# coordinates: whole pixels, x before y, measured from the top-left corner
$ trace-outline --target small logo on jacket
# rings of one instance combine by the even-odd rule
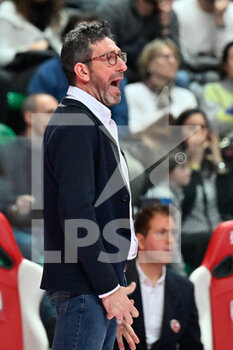
[[[178,320],[172,319],[170,322],[170,326],[173,332],[177,333],[180,331],[181,325],[180,327],[180,322]]]

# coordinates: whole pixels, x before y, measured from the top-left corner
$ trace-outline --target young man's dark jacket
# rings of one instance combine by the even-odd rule
[[[203,346],[200,341],[200,330],[198,322],[198,316],[194,298],[194,290],[193,285],[189,280],[173,271],[171,268],[167,268],[165,282],[165,296],[163,318],[160,338],[152,345],[151,350],[203,350]],[[134,319],[133,328],[140,340],[140,342],[136,347],[137,350],[147,350],[144,319],[140,284],[134,260],[127,263],[126,275],[128,284],[133,281],[136,281],[137,286],[135,290],[130,296],[135,302],[135,306],[139,312],[139,317]],[[171,322],[173,320],[178,321],[179,327],[175,328]],[[127,343],[125,349],[129,350]],[[156,309],[152,311],[156,313]]]

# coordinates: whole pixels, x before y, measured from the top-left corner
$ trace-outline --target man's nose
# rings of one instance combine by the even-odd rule
[[[117,71],[119,71],[123,72],[127,70],[127,66],[125,62],[120,58],[118,58],[117,67]]]

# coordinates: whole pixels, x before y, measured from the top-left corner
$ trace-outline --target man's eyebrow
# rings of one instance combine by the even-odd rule
[[[121,53],[121,52],[120,48],[117,52],[113,50],[109,51],[104,54],[107,54],[112,53],[117,54]]]

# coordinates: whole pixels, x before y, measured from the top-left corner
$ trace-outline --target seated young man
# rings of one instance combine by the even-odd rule
[[[200,330],[198,322],[198,316],[194,298],[194,289],[192,283],[187,279],[166,266],[172,259],[175,237],[175,223],[172,211],[167,205],[155,204],[139,211],[136,216],[135,227],[139,245],[138,255],[136,261],[132,261],[128,264],[126,275],[128,283],[134,281],[138,284],[132,295],[135,302],[135,306],[139,312],[139,316],[134,322],[133,328],[141,342],[135,346],[138,350],[177,350],[203,350],[203,346],[200,339]],[[120,350],[124,349],[120,330],[119,326],[117,334],[118,345]],[[125,344],[125,349],[128,350],[129,346]],[[132,344],[131,349],[136,349]]]

